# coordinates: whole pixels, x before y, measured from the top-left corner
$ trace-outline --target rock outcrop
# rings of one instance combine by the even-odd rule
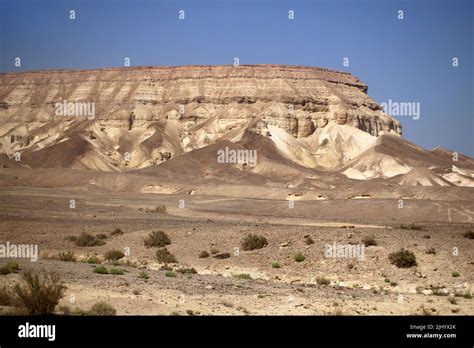
[[[19,151],[38,166],[49,166],[47,148],[56,147],[54,151],[59,151],[62,143],[71,145],[71,141],[84,150],[74,154],[80,156],[66,160],[73,167],[106,170],[118,170],[144,167],[162,162],[178,154],[211,144],[220,139],[237,140],[247,129],[270,137],[269,128],[276,126],[297,139],[306,139],[331,124],[350,125],[376,137],[384,133],[402,134],[400,123],[384,113],[381,107],[367,95],[367,86],[349,73],[318,68],[277,65],[248,65],[239,67],[229,66],[139,67],[74,71],[44,71],[0,74],[0,153],[12,154]],[[94,103],[94,115],[57,115],[57,103]]]

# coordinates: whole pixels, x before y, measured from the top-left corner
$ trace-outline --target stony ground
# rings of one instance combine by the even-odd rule
[[[396,200],[356,199],[296,202],[294,208],[289,208],[287,201],[150,194],[124,194],[82,190],[27,188],[3,188],[0,197],[0,242],[39,244],[40,261],[19,260],[20,273],[0,276],[0,285],[12,285],[27,271],[58,274],[67,286],[66,294],[60,304],[87,310],[94,303],[104,301],[116,308],[118,314],[169,315],[173,314],[296,315],[446,314],[474,315],[474,304],[469,295],[472,291],[474,240],[463,237],[464,232],[474,229],[472,223],[466,222],[466,214],[474,210],[472,202],[406,200],[404,208],[399,210]],[[178,264],[168,264],[176,277],[171,277],[155,257],[156,248],[145,248],[143,240],[153,230],[164,230],[172,240],[167,249],[177,257]],[[377,245],[365,248],[364,260],[345,258],[325,258],[324,251],[327,244],[359,244],[366,236],[372,236]],[[107,268],[123,268],[124,275],[98,274],[91,272],[95,266],[81,261],[94,255],[102,262],[105,253],[112,249],[129,250],[130,254],[114,266],[103,260]],[[107,234],[106,245],[91,247],[79,247],[64,238],[82,233]],[[388,255],[403,248],[413,251],[417,261],[417,267],[398,268],[389,262]],[[264,249],[242,251],[241,241],[248,233],[257,233],[266,237],[269,243]],[[229,258],[198,258],[202,250],[231,254]],[[55,257],[64,251],[73,251],[77,262],[58,261]],[[195,268],[197,274],[181,274],[178,269]],[[304,262],[295,262],[294,257],[299,251],[305,256]],[[166,213],[152,211],[162,205],[166,206]],[[117,227],[125,233],[119,235],[109,235]],[[412,223],[422,229],[399,228]],[[139,273],[146,271],[150,279],[140,279]],[[70,208],[70,199],[75,199],[75,209]],[[324,277],[330,284],[319,284]],[[307,244],[308,235],[315,243]],[[243,274],[248,275],[246,279],[238,278]],[[431,247],[435,253],[426,253]]]

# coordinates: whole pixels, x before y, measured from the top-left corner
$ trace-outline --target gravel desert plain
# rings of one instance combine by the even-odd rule
[[[107,304],[112,314],[125,315],[473,315],[472,284],[474,276],[474,159],[442,148],[427,150],[403,139],[401,123],[385,113],[383,108],[369,97],[367,86],[351,74],[320,68],[278,65],[147,67],[74,71],[58,70],[0,74],[0,253],[0,290],[11,293],[27,272],[42,276],[56,275],[66,288],[54,311],[59,314],[90,314],[97,303]],[[36,245],[39,257],[14,257],[6,251],[10,246]],[[25,307],[0,297],[2,314],[24,313]]]

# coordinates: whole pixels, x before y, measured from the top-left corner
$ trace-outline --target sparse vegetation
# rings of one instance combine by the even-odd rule
[[[267,240],[264,236],[255,234],[249,234],[242,240],[241,244],[244,251],[254,250],[256,249],[260,249],[268,245],[268,241]]]
[[[11,273],[15,273],[19,270],[19,266],[17,262],[12,261],[8,261],[6,264],[1,267],[0,268],[0,275],[6,275]]]
[[[176,277],[176,273],[172,271],[167,271],[165,274],[166,277]]]
[[[99,233],[101,234],[96,234],[96,238],[102,240],[103,240],[107,239],[107,235],[103,233]]]
[[[466,232],[462,235],[466,238],[470,239],[474,239],[474,231],[468,231]]]
[[[111,236],[121,235],[125,233],[119,228],[115,228],[110,234],[111,234]]]
[[[99,264],[100,262],[98,258],[94,256],[90,256],[92,257],[88,257],[85,261],[86,263],[91,264]]]
[[[124,274],[124,270],[120,268],[111,268],[109,271],[110,274],[115,275],[122,275]]]
[[[316,279],[316,283],[319,285],[328,285],[330,284],[330,280],[324,277],[317,277]]]
[[[138,277],[141,279],[145,279],[145,280],[149,279],[149,274],[146,272],[143,271],[139,273]]]
[[[182,268],[184,269],[180,269],[176,271],[182,274],[197,274],[197,273],[196,269],[192,268]]]
[[[73,236],[69,237],[68,240],[74,242],[76,246],[81,247],[87,247],[100,246],[105,244],[105,241],[94,236],[91,234],[84,232],[77,236],[78,237]]]
[[[459,277],[460,275],[458,272],[454,271],[452,273],[452,277]]]
[[[448,297],[449,304],[450,303],[454,305],[458,304],[457,303],[457,299],[454,297]]]
[[[164,247],[167,245],[171,244],[171,242],[170,238],[165,232],[161,231],[152,231],[149,235],[144,241],[144,245],[148,247]]]
[[[107,268],[104,266],[98,266],[93,269],[93,273],[102,274],[107,274],[109,273]]]
[[[156,251],[156,255],[159,262],[164,263],[176,263],[177,261],[175,256],[169,252],[166,248],[161,248],[163,249],[159,249]]]
[[[0,288],[0,306],[9,306],[13,304],[12,301],[12,295],[9,288],[8,288],[4,286]]]
[[[123,252],[119,250],[110,250],[105,253],[105,259],[108,260],[115,261],[120,259],[124,257],[125,256]]]
[[[281,267],[279,263],[279,262],[274,261],[273,263],[272,261],[272,268],[276,268],[277,269]]]
[[[110,305],[104,302],[98,302],[92,306],[90,311],[86,314],[92,315],[103,316],[112,316],[116,315],[116,310]]]
[[[240,274],[234,274],[233,277],[241,279],[249,280],[252,279],[250,275],[251,274],[246,273],[242,273]]]
[[[375,246],[378,245],[377,241],[376,241],[374,236],[366,236],[362,239],[362,243],[367,247],[371,246]]]
[[[424,230],[424,227],[420,225],[416,225],[413,223],[409,224],[411,225],[406,225],[402,224],[398,227],[401,229],[405,229],[416,230]]]
[[[301,262],[305,260],[305,257],[303,253],[301,252],[297,252],[294,257],[294,260],[297,262]]]
[[[41,277],[28,272],[23,274],[22,283],[17,283],[13,289],[13,293],[19,306],[25,308],[29,315],[45,315],[52,314],[60,299],[63,297],[65,288],[58,276],[54,275]]]
[[[417,265],[416,258],[413,252],[410,251],[402,248],[401,250],[389,254],[389,262],[395,265],[399,268],[408,268]]]
[[[75,254],[71,251],[66,251],[68,252],[62,252],[57,255],[57,259],[62,261],[69,262],[75,262],[76,260]]]
[[[429,254],[436,255],[436,249],[433,247],[431,247],[426,250],[426,254]]]
[[[201,251],[199,254],[199,258],[206,258],[210,256],[208,252],[206,251]]]
[[[315,243],[313,239],[309,236],[306,236],[305,238],[305,242],[307,245],[311,245]]]

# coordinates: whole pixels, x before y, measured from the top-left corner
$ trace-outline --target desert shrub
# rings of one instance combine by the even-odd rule
[[[408,268],[417,265],[416,258],[413,252],[406,250],[402,248],[401,250],[389,254],[389,262],[395,265],[399,268]]]
[[[461,275],[457,272],[456,271],[452,272],[452,277],[458,277]]]
[[[52,314],[60,299],[63,297],[65,288],[58,276],[55,275],[45,276],[41,278],[37,275],[33,275],[28,272],[23,275],[23,282],[19,283],[14,286],[14,295],[17,297],[19,305],[27,310],[29,315],[45,315]]]
[[[171,244],[171,241],[169,237],[165,232],[161,231],[152,231],[149,235],[144,241],[145,246],[150,247],[164,247],[167,245]]]
[[[111,268],[109,271],[110,274],[115,275],[122,275],[124,274],[124,270],[120,268]]]
[[[13,300],[12,299],[12,295],[10,291],[7,287],[4,286],[0,288],[0,306],[8,306],[12,305]]]
[[[199,254],[199,258],[206,258],[210,256],[208,252],[206,251],[201,251]]]
[[[75,254],[71,251],[66,251],[68,252],[62,252],[57,255],[58,260],[69,262],[75,262],[76,260]]]
[[[100,246],[105,244],[106,243],[102,240],[91,234],[84,232],[72,240],[77,245],[75,246],[83,247],[87,247]]]
[[[313,239],[309,236],[306,236],[305,238],[305,242],[307,245],[311,245],[315,243]]]
[[[362,239],[362,243],[367,247],[372,246],[376,246],[378,244],[374,236],[366,236]]]
[[[172,271],[167,271],[165,274],[166,277],[176,277],[176,273]]]
[[[91,309],[88,314],[92,315],[105,316],[111,316],[116,315],[116,310],[110,305],[106,303],[102,302],[98,302],[91,307]]]
[[[330,284],[330,280],[324,277],[317,277],[316,279],[316,283],[320,285],[328,285]]]
[[[112,235],[110,236],[121,235],[125,233],[119,228],[115,228],[110,234]]]
[[[458,304],[457,303],[457,299],[454,297],[448,297],[449,304],[450,303],[454,305]]]
[[[241,243],[243,250],[247,251],[250,250],[260,249],[268,245],[268,241],[267,240],[264,236],[255,234],[248,234],[242,241]]]
[[[12,273],[14,273],[19,270],[19,266],[17,262],[13,261],[8,261],[6,264],[1,267],[0,268],[0,275],[6,275]]]
[[[86,263],[91,264],[99,264],[100,262],[98,258],[94,256],[93,256],[91,257],[90,257],[86,259]]]
[[[182,268],[184,269],[180,269],[176,271],[182,274],[197,274],[197,273],[196,269],[192,268]]]
[[[468,231],[466,232],[462,235],[466,238],[470,239],[474,239],[474,231]]]
[[[138,277],[142,279],[149,279],[149,274],[146,272],[143,271],[139,273]]]
[[[156,255],[159,262],[164,263],[176,263],[177,261],[175,256],[169,252],[166,248],[161,248],[163,249],[159,249],[156,251]]]
[[[276,262],[272,262],[272,268],[280,268],[281,267],[279,263],[275,261]]]
[[[123,252],[119,250],[110,250],[105,253],[105,259],[108,260],[115,261],[120,259],[124,257],[125,256]]]
[[[436,255],[436,251],[434,247],[431,247],[426,250],[426,254],[431,254]]]
[[[107,274],[109,273],[107,268],[104,266],[98,266],[93,269],[93,273],[100,274]]]
[[[247,273],[242,273],[240,274],[234,274],[233,276],[236,278],[250,280],[248,279],[252,279],[250,275]]]
[[[107,239],[107,235],[103,233],[99,233],[101,234],[96,234],[96,238],[102,240],[103,240]]]
[[[424,227],[419,225],[414,225],[416,224],[412,223],[409,225],[405,225],[403,224],[399,226],[400,229],[404,229],[417,230],[424,230]]]
[[[156,206],[154,210],[151,210],[151,212],[158,213],[162,213],[162,214],[166,213],[166,206],[164,205],[159,205],[157,206]]]
[[[301,252],[297,252],[294,257],[294,260],[297,262],[301,262],[305,260],[305,257],[303,253]]]

